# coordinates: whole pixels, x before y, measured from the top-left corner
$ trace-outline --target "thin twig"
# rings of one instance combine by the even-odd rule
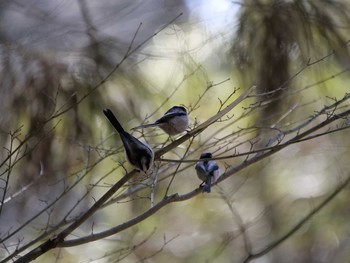
[[[266,254],[281,244],[294,234],[308,221],[331,201],[350,183],[350,176],[349,174],[345,181],[340,184],[334,190],[328,197],[312,210],[294,226],[289,229],[285,234],[271,243],[265,248],[257,252],[253,253],[249,253],[245,259],[242,261],[245,263],[249,262],[253,259],[259,258],[260,257]]]

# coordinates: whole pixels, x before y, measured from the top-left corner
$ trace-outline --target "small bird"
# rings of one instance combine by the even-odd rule
[[[189,120],[187,111],[185,107],[181,106],[174,106],[168,110],[162,117],[154,122],[154,123],[142,125],[132,128],[132,130],[157,126],[163,130],[169,135],[175,135],[183,132],[188,128],[189,124]]]
[[[220,173],[220,169],[216,162],[212,160],[207,160],[212,158],[212,154],[208,152],[206,152],[201,154],[200,158],[201,160],[197,162],[195,167],[197,174],[198,178],[204,182],[199,186],[203,186],[203,192],[211,193],[211,184],[215,182],[217,180]]]
[[[136,138],[125,131],[115,116],[112,111],[108,109],[104,109],[103,112],[107,118],[117,131],[122,139],[123,145],[125,150],[126,158],[131,165],[138,170],[142,171],[146,173],[153,166],[154,158],[154,153],[151,147],[145,143],[142,142]]]

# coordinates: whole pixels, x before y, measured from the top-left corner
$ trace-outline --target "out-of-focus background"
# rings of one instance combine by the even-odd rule
[[[202,151],[210,151],[219,157],[277,144],[270,141],[279,134],[291,137],[349,107],[347,101],[329,111],[323,108],[340,100],[349,92],[350,3],[346,0],[331,1],[271,0],[209,0],[89,1],[85,0],[65,1],[14,0],[0,2],[0,129],[1,161],[0,258],[8,260],[20,249],[19,255],[26,255],[25,246],[34,240],[43,241],[57,233],[68,222],[72,222],[131,168],[125,161],[121,141],[103,115],[102,109],[107,107],[113,110],[127,130],[141,123],[154,121],[173,105],[183,105],[190,111],[190,129],[203,122],[226,106],[252,85],[257,85],[256,92],[263,95],[250,98],[201,134],[163,156],[170,159],[198,159]],[[136,225],[108,238],[73,247],[53,249],[34,262],[242,262],[246,257],[267,248],[272,248],[258,256],[251,262],[348,262],[350,256],[349,189],[345,188],[308,220],[303,220],[349,176],[349,130],[326,133],[349,124],[349,119],[344,118],[339,122],[323,128],[324,135],[288,146],[283,150],[246,168],[213,187],[211,194],[200,194],[189,200],[166,206],[149,218]],[[166,192],[184,194],[197,188],[201,182],[196,175],[193,162],[175,163],[157,162],[155,176],[145,181],[137,177],[115,195],[114,201],[99,211],[68,237],[73,239],[106,230],[122,223],[147,210],[153,200],[158,203]],[[170,141],[159,128],[132,133],[157,149]],[[217,160],[222,172],[244,162],[247,156]],[[282,237],[301,221],[303,226],[281,241]],[[274,240],[281,240],[276,247]]]

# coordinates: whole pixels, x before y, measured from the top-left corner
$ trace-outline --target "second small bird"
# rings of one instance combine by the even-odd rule
[[[154,153],[151,147],[144,143],[139,140],[125,131],[111,110],[105,108],[103,111],[105,115],[117,131],[122,139],[123,145],[125,149],[126,157],[130,164],[134,166],[137,169],[146,173],[153,165],[154,159]]]
[[[220,173],[220,169],[216,162],[212,160],[207,160],[212,158],[212,154],[208,152],[204,152],[206,153],[202,153],[200,157],[200,161],[198,161],[195,167],[197,174],[198,178],[204,182],[200,185],[202,186],[203,184],[203,192],[211,193],[211,184],[213,183],[217,180]]]
[[[174,106],[168,110],[162,117],[154,122],[154,123],[142,125],[132,128],[132,130],[157,126],[163,130],[169,135],[175,135],[183,132],[187,129],[189,124],[189,120],[186,108],[182,106]]]

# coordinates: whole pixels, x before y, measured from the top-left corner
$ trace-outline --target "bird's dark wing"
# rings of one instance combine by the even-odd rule
[[[170,120],[168,119],[171,119],[175,117],[185,116],[187,114],[184,112],[176,112],[174,113],[168,113],[163,116],[154,123],[157,124],[166,123]]]
[[[217,170],[219,170],[219,167],[216,162],[212,161],[209,161],[207,166],[207,170],[208,174],[213,174],[211,173]]]
[[[143,166],[142,163],[144,159],[142,159],[146,156],[151,156],[152,158],[148,160],[147,158],[146,169],[148,170],[152,164],[153,160],[153,156],[154,155],[152,150],[150,147],[133,136],[125,132],[124,134],[121,134],[122,141],[125,149],[128,160],[131,164],[141,170],[142,170]]]
[[[203,163],[204,162],[198,162],[195,167],[196,171],[201,172],[204,176],[206,173],[206,169]]]

